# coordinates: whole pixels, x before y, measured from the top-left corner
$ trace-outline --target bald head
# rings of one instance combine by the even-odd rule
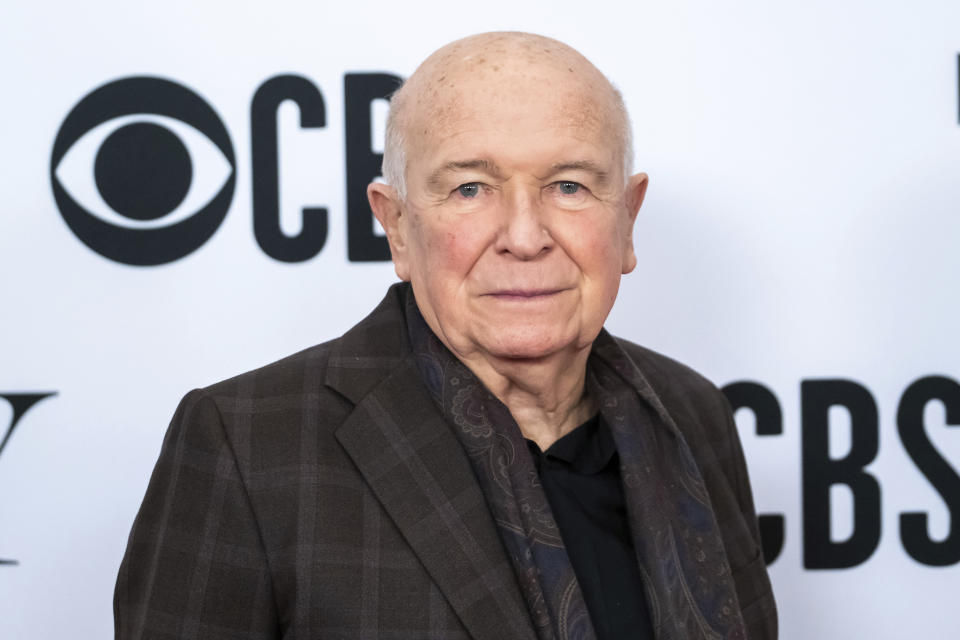
[[[558,41],[538,35],[518,32],[496,32],[474,35],[446,45],[427,58],[391,99],[386,131],[383,170],[384,179],[396,189],[400,198],[405,199],[407,163],[421,142],[438,129],[456,127],[458,121],[469,115],[478,99],[506,105],[522,103],[519,92],[555,94],[558,98],[556,117],[585,130],[601,130],[620,151],[624,180],[631,170],[633,152],[629,120],[621,95],[601,72],[577,51]]]

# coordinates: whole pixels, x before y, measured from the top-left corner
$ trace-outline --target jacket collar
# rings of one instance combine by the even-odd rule
[[[325,384],[339,393],[356,405],[383,381],[411,352],[403,311],[403,302],[408,284],[399,283],[390,287],[382,301],[370,314],[344,334],[332,347],[328,363]]]
[[[377,308],[339,340],[331,352],[325,383],[356,405],[346,420],[336,431],[336,437],[471,635],[478,640],[535,638],[527,609],[480,488],[462,448],[425,390],[411,354],[402,305],[409,285],[393,285]]]

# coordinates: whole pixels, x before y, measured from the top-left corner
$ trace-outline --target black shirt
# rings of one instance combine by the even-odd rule
[[[556,441],[543,453],[533,441],[527,441],[545,492],[582,592],[598,640],[654,638],[627,517],[626,506],[619,471],[619,459],[610,429],[598,414],[591,419]]]

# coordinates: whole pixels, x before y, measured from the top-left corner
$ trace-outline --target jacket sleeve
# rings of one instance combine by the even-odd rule
[[[242,637],[250,639],[279,638],[279,630],[268,562],[250,500],[216,403],[202,392],[195,390],[182,399],[168,430],[141,507],[133,525],[118,576],[114,598],[115,632],[117,639],[204,637],[213,639]]]

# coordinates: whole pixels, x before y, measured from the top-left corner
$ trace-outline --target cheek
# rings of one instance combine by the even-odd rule
[[[598,223],[596,217],[585,217],[572,228],[572,233],[569,237],[575,260],[588,278],[606,280],[614,273],[618,278],[621,272],[622,235],[617,227],[606,220]]]
[[[424,262],[435,276],[437,271],[466,275],[484,249],[483,230],[469,220],[447,225],[434,225],[430,228],[423,227],[422,242],[425,260]]]

